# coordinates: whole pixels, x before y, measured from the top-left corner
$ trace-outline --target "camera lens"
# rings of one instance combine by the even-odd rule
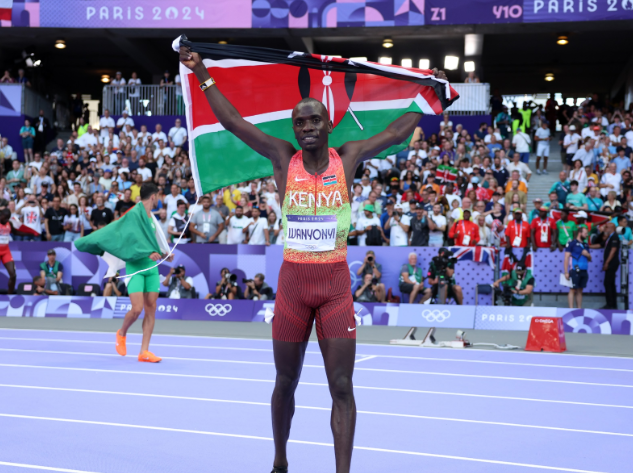
[[[369,262],[373,262],[374,258],[372,256],[368,256],[367,261]]]

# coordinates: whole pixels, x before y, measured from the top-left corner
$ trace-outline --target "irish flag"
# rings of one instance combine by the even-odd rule
[[[447,81],[434,77],[431,71],[350,60],[341,58],[263,48],[191,42],[182,36],[173,41],[173,49],[177,51],[182,44],[199,53],[220,90],[237,109],[244,118],[268,134],[290,142],[299,149],[292,130],[291,111],[302,98],[311,97],[321,101],[326,107],[335,128],[329,142],[331,147],[337,147],[348,141],[366,139],[382,131],[393,121],[408,111],[438,116],[459,96]],[[270,161],[254,152],[221,125],[213,113],[193,73],[181,64],[180,70],[189,136],[192,144],[190,154],[198,195],[237,183],[273,175],[273,169]],[[405,143],[384,151],[378,158],[395,153],[406,147]]]

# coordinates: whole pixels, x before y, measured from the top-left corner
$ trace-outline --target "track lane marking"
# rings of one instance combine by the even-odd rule
[[[552,380],[545,379],[482,375],[422,371],[406,370],[395,370],[375,368],[355,368],[356,371],[365,371],[386,373],[407,374],[417,374],[433,376],[440,376],[457,377],[481,379],[491,379],[517,381],[549,383],[608,387],[633,388],[633,385],[616,384],[608,383],[595,383],[580,381]],[[22,349],[0,348],[0,351],[11,352],[38,353],[56,354],[80,356],[121,357],[117,354],[112,354],[88,352],[72,352],[48,350],[34,350]],[[171,360],[201,362],[216,363],[244,364],[249,365],[261,365],[274,366],[274,362],[245,361],[239,360],[209,359],[174,357],[165,357],[164,360]],[[314,365],[304,364],[302,368],[315,368],[324,369],[324,365]]]
[[[33,465],[29,464],[8,462],[0,461],[0,466],[9,466],[22,468],[42,470],[69,473],[97,473],[95,472],[91,472],[82,470],[68,469],[63,468],[49,467],[38,465]]]
[[[559,431],[589,434],[628,437],[633,437],[633,434],[613,432],[535,425],[467,419],[409,414],[392,413],[372,411],[358,410],[358,414],[392,417],[430,420],[501,426]],[[194,401],[259,406],[270,408],[270,403],[250,401],[244,401],[195,397],[154,394],[96,390],[69,388],[47,387],[43,386],[21,385],[0,384],[0,387],[22,389],[69,392],[92,394],[117,395],[125,396]],[[297,409],[313,410],[331,412],[331,407],[323,407],[295,405]]]
[[[34,416],[0,413],[0,417],[22,419],[84,424],[93,425],[139,429],[178,433],[182,433],[243,439],[273,441],[274,438],[258,436],[194,430],[142,425],[93,421],[74,419]],[[555,467],[542,465],[494,460],[451,455],[433,454],[429,453],[387,449],[371,447],[357,446],[353,447],[357,450],[419,456],[492,464],[514,466],[537,469],[569,472],[576,473],[607,473],[602,472],[561,467]],[[316,446],[334,447],[332,443],[328,443],[290,439],[289,443]]]
[[[416,394],[421,394],[442,395],[493,399],[512,400],[530,402],[537,402],[597,407],[619,408],[624,409],[633,409],[633,406],[583,402],[577,401],[569,401],[492,395],[451,392],[381,387],[354,385],[354,389],[409,393]],[[173,373],[161,373],[137,371],[96,369],[86,368],[45,366],[35,365],[4,364],[0,363],[0,367],[73,371],[78,371],[96,373],[104,373],[138,375],[176,377],[233,381],[256,382],[274,384],[275,380],[267,379],[245,378]],[[326,383],[319,383],[301,382],[298,384],[306,386],[324,387],[329,388]]]

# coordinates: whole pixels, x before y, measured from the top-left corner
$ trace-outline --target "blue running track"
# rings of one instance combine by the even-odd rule
[[[273,455],[269,402],[275,376],[271,340],[264,340],[154,335],[151,348],[164,361],[157,365],[136,362],[141,335],[128,335],[128,357],[119,357],[114,350],[114,334],[100,333],[0,329],[0,473],[35,471],[110,473],[212,473],[270,473]],[[425,349],[359,344],[354,384],[359,413],[352,470],[361,473],[410,472],[450,473],[551,472],[629,473],[633,471],[633,359],[626,358],[472,350]],[[334,455],[329,424],[331,402],[318,345],[311,342],[296,399],[297,408],[289,447],[290,473],[334,472]]]

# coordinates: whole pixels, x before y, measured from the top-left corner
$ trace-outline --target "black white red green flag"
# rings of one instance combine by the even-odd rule
[[[447,81],[434,77],[431,71],[350,60],[341,58],[264,48],[192,42],[181,36],[174,41],[173,49],[177,51],[181,45],[199,53],[220,90],[237,109],[243,117],[266,133],[292,143],[298,148],[291,125],[291,111],[300,100],[309,97],[322,101],[326,107],[335,128],[330,138],[330,146],[337,147],[348,141],[365,139],[382,131],[393,121],[408,111],[434,115],[440,114],[459,96]],[[199,195],[233,184],[272,175],[273,171],[270,161],[254,152],[221,125],[213,113],[193,73],[181,64],[180,70],[191,149],[192,170]],[[378,157],[384,157],[404,149],[405,143],[385,151]]]

